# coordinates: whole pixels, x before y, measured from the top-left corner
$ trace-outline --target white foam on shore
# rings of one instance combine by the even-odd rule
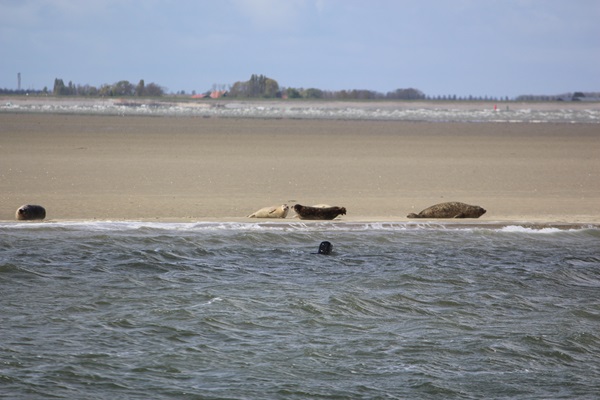
[[[500,229],[501,232],[516,233],[531,233],[531,232],[551,234],[554,233],[561,232],[562,230],[556,227],[547,227],[535,228],[524,226],[510,225]]]
[[[284,221],[270,222],[159,222],[133,221],[74,221],[18,222],[0,222],[0,230],[83,230],[88,232],[154,230],[193,232],[212,231],[283,231],[287,232],[354,231],[418,231],[487,230],[510,233],[541,233],[545,234],[569,231],[578,231],[591,229],[600,231],[600,226],[591,224],[547,224],[484,222],[457,223],[453,222],[438,222],[430,221],[417,223],[413,222],[355,222],[333,221],[289,222]]]

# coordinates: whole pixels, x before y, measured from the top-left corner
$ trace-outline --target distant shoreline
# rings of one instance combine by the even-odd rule
[[[496,101],[384,100],[354,100],[342,101],[338,100],[276,99],[200,99],[167,97],[163,98],[101,98],[38,96],[2,96],[0,100],[0,113],[32,113],[55,114],[150,116],[183,116],[233,118],[302,119],[359,120],[378,120],[444,122],[473,122],[600,123],[600,102],[530,102]]]

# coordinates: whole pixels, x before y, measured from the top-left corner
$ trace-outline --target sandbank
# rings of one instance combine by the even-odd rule
[[[47,209],[47,221],[91,220],[212,221],[257,221],[245,217],[262,207],[284,203],[309,205],[323,203],[347,207],[348,213],[341,221],[409,221],[405,216],[440,202],[459,201],[484,207],[488,212],[473,223],[599,224],[600,219],[600,131],[597,124],[531,123],[460,123],[358,120],[227,118],[192,116],[122,116],[2,112],[0,118],[0,221],[14,221],[15,210],[22,204],[40,204]]]

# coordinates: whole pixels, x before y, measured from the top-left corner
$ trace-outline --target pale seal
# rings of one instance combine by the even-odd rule
[[[289,207],[287,204],[283,204],[278,206],[265,207],[253,213],[248,216],[250,218],[286,218],[289,211]]]
[[[340,215],[346,215],[346,208],[344,207],[332,206],[334,207],[317,207],[303,206],[299,204],[295,204],[293,208],[296,213],[300,219],[311,220],[331,220],[335,218]]]
[[[411,213],[407,215],[407,218],[478,218],[487,211],[481,207],[458,202],[446,202],[444,203],[437,204],[423,210],[417,214]]]
[[[17,209],[15,216],[17,220],[43,220],[46,216],[46,211],[43,206],[35,205],[23,205]]]

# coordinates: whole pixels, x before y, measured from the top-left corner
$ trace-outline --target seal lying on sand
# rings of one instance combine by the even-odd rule
[[[487,211],[481,207],[458,202],[447,202],[443,203],[437,204],[425,209],[418,214],[411,213],[407,215],[407,218],[478,218]]]
[[[17,209],[15,216],[17,220],[43,220],[46,216],[46,211],[43,206],[35,205],[23,205]]]
[[[345,215],[346,211],[345,207],[339,207],[335,206],[331,207],[317,207],[303,206],[299,204],[295,204],[293,208],[295,212],[296,212],[300,219],[313,220],[331,220],[335,218],[340,215]]]
[[[286,218],[289,211],[289,206],[286,204],[282,204],[281,206],[277,206],[265,207],[259,210],[248,216],[250,218]]]
[[[326,204],[315,204],[317,205],[313,205],[310,207],[317,208],[327,208],[331,207],[330,205]],[[294,218],[298,218],[299,216],[300,215],[296,214],[292,217]]]

